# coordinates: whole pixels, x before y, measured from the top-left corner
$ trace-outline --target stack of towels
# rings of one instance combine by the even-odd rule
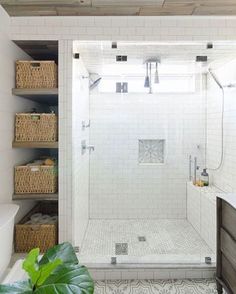
[[[29,221],[28,220],[25,224],[31,225],[38,224],[36,225],[49,224],[53,224],[57,223],[58,219],[58,217],[59,216],[55,215],[52,216],[40,213],[36,213],[32,215]]]

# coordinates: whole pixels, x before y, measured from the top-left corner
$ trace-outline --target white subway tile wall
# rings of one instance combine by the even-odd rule
[[[219,190],[214,187],[204,187],[202,188],[194,186],[191,182],[187,182],[187,219],[189,222],[202,238],[211,249],[213,253],[217,252],[216,251],[216,195]],[[215,262],[215,254],[209,255],[212,259],[213,262]],[[204,258],[202,247],[199,251],[203,258]]]
[[[72,242],[73,234],[73,226],[72,217],[73,213],[72,206],[73,201],[72,192],[72,187],[73,183],[72,176],[72,54],[73,42],[71,41],[64,40],[59,42],[59,242],[68,241]]]
[[[225,88],[225,104],[224,127],[224,160],[220,169],[216,171],[210,169],[218,168],[221,157],[221,138],[222,130],[221,125],[222,111],[222,92],[209,75],[208,80],[209,90],[207,100],[207,166],[210,170],[210,179],[212,183],[221,189],[226,192],[236,192],[236,138],[236,101],[235,97],[236,93],[236,88]],[[214,71],[223,85],[229,84],[236,81],[236,60],[234,60]]]
[[[204,120],[203,113],[205,96],[199,92],[195,94],[158,94],[154,95],[144,94],[130,94],[126,95],[112,94],[98,94],[90,96],[90,113],[91,123],[90,138],[91,144],[95,146],[95,150],[90,159],[90,218],[96,219],[111,218],[123,219],[138,218],[186,218],[186,181],[188,177],[188,154],[197,155],[201,160],[201,151],[197,150],[197,145],[204,146]],[[165,164],[151,165],[139,164],[139,140],[155,140],[158,139],[165,139]]]
[[[205,40],[209,41],[220,40],[234,40],[236,29],[236,17],[232,16],[231,17],[191,16],[162,17],[150,16],[146,17],[138,16],[139,17],[132,16],[128,17],[124,16],[118,17],[113,17],[109,16],[89,17],[82,17],[12,17],[11,35],[12,39],[29,39],[37,37],[37,39],[62,39],[85,40],[122,40],[173,41],[186,41]]]
[[[150,280],[153,279],[157,280],[184,279],[213,279],[215,276],[215,268],[209,269],[200,268],[193,269],[195,268],[186,268],[182,269],[178,268],[153,268],[141,269],[135,268],[133,269],[109,269],[111,270],[105,269],[90,269],[90,273],[93,278],[97,281],[104,280],[118,280],[116,279],[127,280],[146,279]]]
[[[88,85],[89,81],[88,77],[88,73],[81,59],[73,59],[73,74],[72,109],[72,160],[73,198],[73,230],[74,228],[73,236],[74,238],[73,243],[77,246],[81,247],[82,243],[88,223],[89,215],[89,149],[82,153],[81,142],[84,141],[86,145],[89,145],[89,127],[82,128],[82,121],[87,126],[89,125],[89,89]],[[76,44],[74,44],[74,52],[76,52]]]

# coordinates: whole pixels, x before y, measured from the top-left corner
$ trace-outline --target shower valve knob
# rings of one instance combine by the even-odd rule
[[[95,149],[96,148],[92,145],[88,145],[87,147],[86,145],[86,149],[88,149],[90,151],[94,151]]]

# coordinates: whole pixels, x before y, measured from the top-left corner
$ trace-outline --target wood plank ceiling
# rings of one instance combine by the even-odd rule
[[[87,16],[130,15],[150,16],[161,15],[236,15],[236,0],[0,0],[0,3],[11,16],[77,16]]]

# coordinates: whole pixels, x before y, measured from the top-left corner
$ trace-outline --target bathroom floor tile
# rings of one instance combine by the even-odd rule
[[[140,280],[122,281],[118,280],[116,281],[96,282],[95,290],[95,294],[112,294],[116,293],[123,294],[156,294],[154,293],[166,294],[217,294],[216,286],[214,280],[204,280],[199,280]]]

